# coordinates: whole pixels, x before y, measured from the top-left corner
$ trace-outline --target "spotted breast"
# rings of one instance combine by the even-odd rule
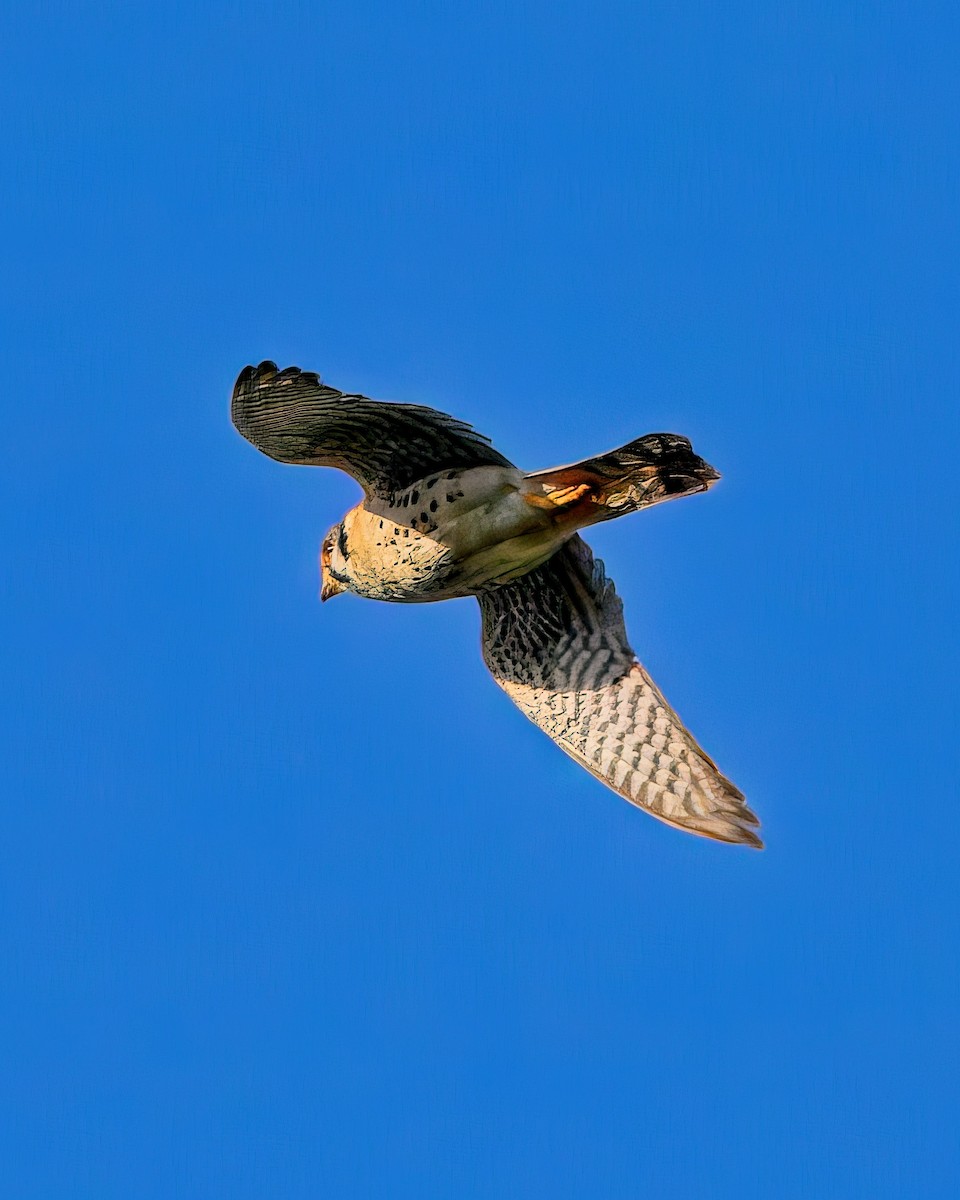
[[[406,602],[430,601],[476,594],[483,586],[511,580],[539,565],[558,549],[569,534],[560,528],[552,511],[529,504],[524,472],[512,467],[485,466],[428,475],[408,488],[358,505],[344,519],[352,589],[365,597]]]

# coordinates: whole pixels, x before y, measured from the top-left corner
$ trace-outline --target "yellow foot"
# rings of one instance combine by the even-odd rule
[[[568,507],[575,503],[591,490],[587,483],[574,486],[551,490],[543,494],[539,494],[531,492],[525,494],[524,499],[533,506],[544,509],[561,508]]]
[[[548,498],[551,503],[558,507],[565,507],[574,503],[590,491],[590,486],[586,483],[554,491],[548,494]]]

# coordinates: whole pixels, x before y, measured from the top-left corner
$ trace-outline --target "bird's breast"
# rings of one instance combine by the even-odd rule
[[[515,468],[487,466],[430,475],[394,496],[367,501],[348,516],[348,541],[354,590],[372,598],[412,602],[436,600],[472,594],[492,583],[504,582],[541,564],[562,542],[547,515],[526,503],[521,495],[522,472]]]

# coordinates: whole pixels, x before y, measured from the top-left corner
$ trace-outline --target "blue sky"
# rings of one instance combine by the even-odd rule
[[[186,5],[22,5],[7,12],[2,106],[0,318],[5,355],[2,621],[0,911],[0,1186],[7,1197],[117,1197],[944,1197],[956,1195],[958,1095],[956,497],[959,362],[957,13],[951,4],[523,4]],[[473,601],[413,607],[317,601],[316,553],[323,534],[359,494],[345,475],[274,465],[233,433],[226,405],[238,369],[265,357],[319,371],[337,387],[442,407],[475,424],[529,469],[567,462],[660,428],[684,433],[725,478],[713,492],[606,525],[590,538],[623,595],[632,642],[668,697],[762,816],[768,849],[760,855],[681,836],[634,810],[581,771],[516,711],[483,670]]]

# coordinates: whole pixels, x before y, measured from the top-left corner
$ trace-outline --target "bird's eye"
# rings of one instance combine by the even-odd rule
[[[337,542],[340,552],[344,558],[348,558],[348,553],[346,537],[346,533],[344,527],[341,525],[338,536]]]

